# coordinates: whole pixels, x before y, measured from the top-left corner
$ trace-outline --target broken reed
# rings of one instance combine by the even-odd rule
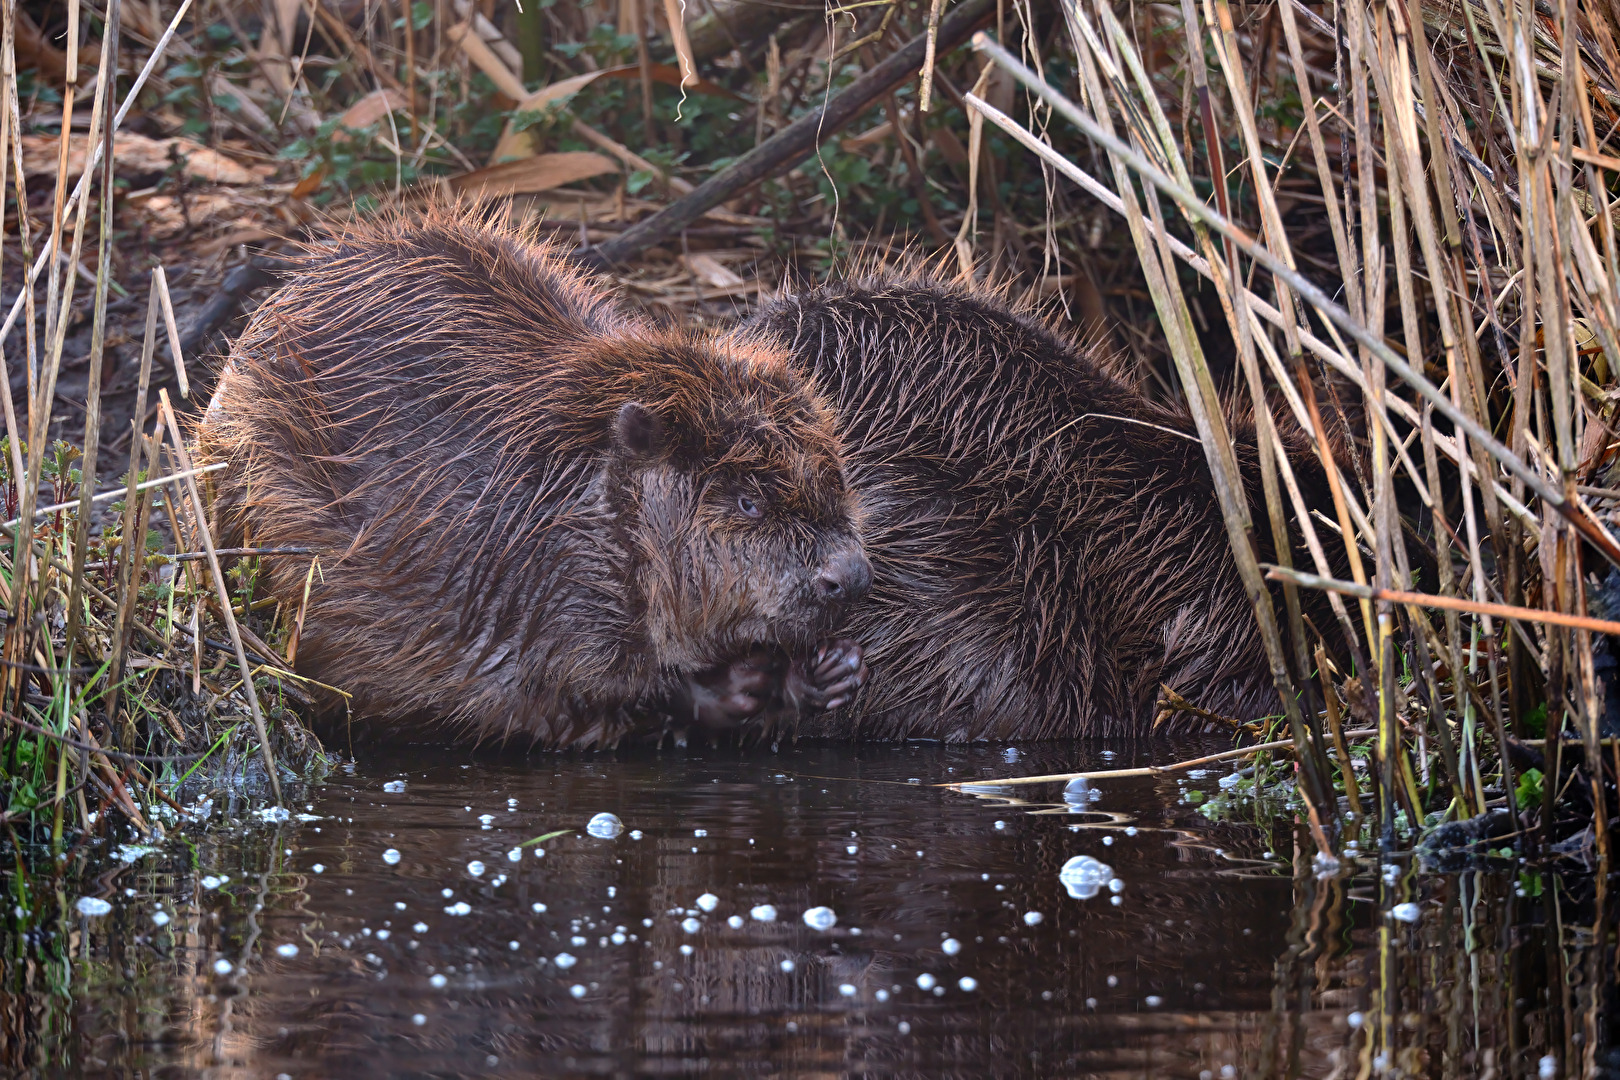
[[[139,428],[148,408],[159,320],[163,319],[182,394],[188,385],[163,268],[153,271],[128,460],[122,484],[97,496],[97,480],[110,471],[101,459],[101,389],[113,214],[112,138],[191,6],[184,0],[120,103],[117,94],[120,2],[107,3],[83,175],[70,192],[67,182],[68,138],[78,86],[79,1],[71,0],[57,180],[49,231],[32,234],[21,154],[14,0],[5,0],[0,41],[0,175],[11,180],[25,267],[22,290],[0,334],[0,379],[5,427],[3,495],[7,512],[0,575],[6,620],[0,680],[0,789],[6,800],[0,819],[16,842],[48,824],[50,843],[60,852],[67,830],[87,828],[111,807],[146,834],[174,803],[179,784],[212,755],[241,757],[225,738],[249,722],[274,800],[281,802],[280,780],[255,679],[279,674],[276,652],[254,637],[259,668],[248,661],[230,584],[222,572],[197,480],[165,390],[158,390],[157,425],[144,437]],[[82,452],[49,436],[67,329],[75,299],[92,202],[97,206],[89,378]],[[205,562],[155,552],[154,512],[165,516],[175,544],[195,549]],[[10,392],[10,370],[25,363],[27,399],[20,415]],[[25,343],[20,356],[4,348],[5,338],[20,317]],[[97,505],[120,494],[98,536],[91,536]],[[45,326],[42,340],[35,322],[44,283]],[[221,625],[230,645],[210,640]]]
[[[1331,289],[1301,273],[1275,191],[1281,171],[1263,152],[1250,80],[1272,35],[1248,28],[1246,52],[1229,0],[1181,0],[1179,29],[1167,6],[1151,9],[1183,37],[1182,72],[1150,72],[1136,46],[1143,36],[1099,0],[1061,0],[1079,71],[1075,97],[1046,82],[982,33],[973,46],[1030,90],[1033,111],[1053,111],[1095,143],[1111,169],[1111,187],[973,93],[970,107],[1125,218],[1186,399],[1207,452],[1236,563],[1251,597],[1289,725],[1313,833],[1324,857],[1338,848],[1341,789],[1355,812],[1364,804],[1347,754],[1334,681],[1300,611],[1298,588],[1324,588],[1377,724],[1371,812],[1384,845],[1392,844],[1398,812],[1415,828],[1438,809],[1456,819],[1515,804],[1520,787],[1505,747],[1546,704],[1549,772],[1554,778],[1565,737],[1579,737],[1587,763],[1602,761],[1587,592],[1592,550],[1620,566],[1620,546],[1578,493],[1611,439],[1604,415],[1613,409],[1581,364],[1620,371],[1620,271],[1609,188],[1620,166],[1595,136],[1594,110],[1611,119],[1620,100],[1583,69],[1583,52],[1620,74],[1608,15],[1554,0],[1555,19],[1527,0],[1467,0],[1437,13],[1414,1],[1336,0],[1323,18],[1292,0],[1267,8],[1281,26],[1276,58],[1292,75],[1303,109],[1292,147],[1313,164],[1337,265]],[[1217,393],[1182,284],[1183,264],[1214,285],[1257,422],[1266,520],[1251,521]],[[1316,391],[1331,377],[1357,392],[1368,445],[1365,469],[1334,460]],[[1333,506],[1306,506],[1276,432],[1267,395],[1279,395],[1327,470]],[[1440,600],[1410,594],[1413,536],[1403,533],[1397,505],[1397,474],[1431,523]],[[1588,768],[1599,879],[1610,864],[1603,768]],[[1307,65],[1301,25],[1334,51],[1333,78]],[[1185,77],[1179,133],[1156,87]],[[1260,566],[1250,537],[1270,529],[1282,566]],[[1314,575],[1289,566],[1290,534],[1304,540]],[[1444,794],[1427,800],[1416,778],[1439,768]],[[1354,581],[1334,581],[1328,551],[1338,544]],[[1421,707],[1398,714],[1403,670]],[[1553,825],[1551,780],[1540,808],[1543,837]],[[1456,79],[1486,100],[1469,115]],[[1400,319],[1384,322],[1392,284]],[[1281,611],[1263,584],[1281,582]],[[1505,403],[1488,392],[1500,380],[1510,389]]]

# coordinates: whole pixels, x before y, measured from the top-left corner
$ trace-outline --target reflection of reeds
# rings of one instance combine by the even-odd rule
[[[250,753],[262,759],[269,794],[281,801],[274,737],[301,763],[317,745],[279,708],[280,729],[273,738],[254,683],[301,698],[278,682],[285,661],[254,635],[251,663],[233,609],[251,595],[251,563],[234,585],[222,571],[207,526],[207,512],[167,395],[161,389],[159,426],[142,438],[160,318],[164,323],[183,394],[187,386],[175,319],[161,267],[153,275],[126,475],[103,495],[101,382],[112,262],[113,135],[189,9],[185,1],[120,103],[117,92],[120,2],[108,3],[89,125],[89,158],[76,188],[66,184],[69,134],[77,91],[78,4],[72,0],[55,203],[48,236],[30,236],[27,210],[18,214],[24,258],[23,287],[5,327],[24,319],[28,397],[24,412],[3,394],[6,443],[0,463],[9,542],[0,554],[7,617],[0,702],[4,726],[0,781],[7,803],[1,820],[16,834],[44,828],[58,850],[69,832],[90,828],[108,808],[118,811],[141,832],[160,831],[185,778],[212,761],[230,763],[237,773]],[[49,437],[59,374],[92,203],[97,210],[96,253],[83,451]],[[13,176],[17,207],[28,207],[22,167],[13,8],[6,4],[1,50],[6,98],[0,113],[0,176]],[[180,553],[165,556],[150,519],[160,508]],[[34,331],[42,275],[46,310],[44,341]],[[205,561],[200,570],[185,546],[199,540]],[[159,479],[161,460],[165,450],[178,467]],[[121,491],[123,502],[98,515],[97,506]],[[0,352],[0,378],[9,387],[9,359]],[[235,729],[254,735],[234,742],[220,735]]]
[[[1549,733],[1579,739],[1585,762],[1600,762],[1601,697],[1594,672],[1587,588],[1620,553],[1605,521],[1581,496],[1608,454],[1611,401],[1599,387],[1620,360],[1620,264],[1609,202],[1610,173],[1620,167],[1598,138],[1594,112],[1609,116],[1617,54],[1605,14],[1508,0],[1471,0],[1439,10],[1345,0],[1323,18],[1290,1],[1278,3],[1241,39],[1227,0],[1184,1],[1128,28],[1106,3],[1064,0],[1079,82],[1071,97],[980,34],[974,46],[1103,152],[1110,185],[974,93],[970,107],[1125,218],[1185,397],[1207,452],[1237,566],[1250,593],[1287,719],[1317,845],[1331,856],[1343,831],[1336,789],[1355,783],[1344,762],[1334,679],[1317,681],[1321,646],[1362,677],[1361,718],[1378,726],[1371,815],[1385,844],[1394,841],[1398,813],[1414,826],[1435,814],[1468,818],[1496,805],[1518,812],[1515,743],[1544,699]],[[1291,73],[1303,110],[1293,149],[1312,163],[1333,251],[1302,260],[1276,194],[1283,173],[1260,135],[1253,79],[1278,28],[1277,64]],[[1252,521],[1221,405],[1184,287],[1183,264],[1214,286],[1259,430],[1264,521]],[[1310,439],[1328,476],[1332,507],[1305,504],[1268,406],[1275,401]],[[1366,445],[1336,452],[1322,418],[1321,387],[1354,386]],[[1591,789],[1593,854],[1608,866],[1604,768],[1586,768],[1575,781]],[[1327,588],[1339,632],[1328,641],[1301,616],[1299,588]],[[1337,67],[1332,80],[1307,63],[1305,33],[1324,39]],[[1141,31],[1179,30],[1180,48],[1140,54]],[[1418,533],[1403,528],[1397,500],[1421,506],[1418,524],[1435,549],[1417,553]],[[1282,566],[1261,566],[1251,538],[1269,528]],[[1548,781],[1539,837],[1561,836]],[[1184,80],[1179,132],[1160,93]],[[1434,562],[1439,580],[1414,592],[1412,568]],[[1564,737],[1546,742],[1546,772],[1557,777]],[[1296,569],[1286,563],[1299,540],[1315,565]],[[1177,54],[1182,71],[1152,71],[1151,60]],[[1417,781],[1439,769],[1439,791]]]

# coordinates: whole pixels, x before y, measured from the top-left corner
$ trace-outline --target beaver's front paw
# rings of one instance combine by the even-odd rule
[[[793,660],[787,676],[786,689],[789,699],[800,708],[832,709],[846,704],[866,681],[868,675],[861,646],[850,639],[839,638],[822,641],[810,656]]]
[[[728,664],[693,675],[687,685],[694,722],[711,727],[722,728],[734,726],[757,717],[770,703],[779,679],[780,664],[778,658],[767,650],[757,649]]]

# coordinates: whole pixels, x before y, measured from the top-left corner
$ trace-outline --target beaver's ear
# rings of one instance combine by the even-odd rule
[[[639,403],[632,401],[623,404],[615,417],[614,438],[616,444],[634,455],[643,456],[653,455],[662,447],[664,433],[662,424],[658,417]]]

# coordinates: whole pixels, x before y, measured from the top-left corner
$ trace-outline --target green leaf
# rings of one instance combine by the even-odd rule
[[[1518,806],[1539,805],[1543,800],[1543,772],[1538,769],[1533,768],[1523,771],[1519,776],[1515,794]]]

